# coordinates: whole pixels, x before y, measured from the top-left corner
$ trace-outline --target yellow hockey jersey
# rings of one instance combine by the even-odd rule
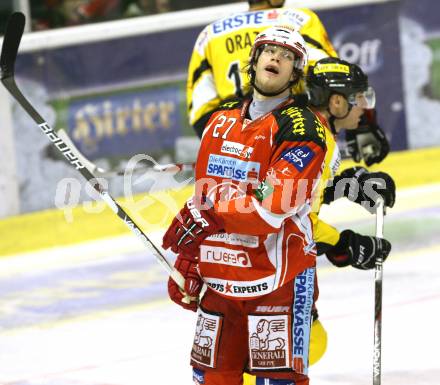
[[[341,156],[335,136],[325,124],[325,133],[327,150],[324,162],[324,167],[320,181],[320,183],[313,198],[312,212],[311,212],[310,216],[313,226],[314,238],[316,243],[319,244],[335,245],[339,240],[339,231],[332,226],[318,218],[323,199],[324,190],[328,183],[328,181],[333,179],[339,168],[341,161]],[[315,111],[314,111],[317,116],[321,115]]]
[[[251,11],[235,14],[212,23],[205,27],[199,35],[194,47],[188,70],[187,93],[187,106],[190,123],[200,135],[206,123],[204,116],[218,106],[222,100],[235,95],[240,96],[248,85],[248,78],[246,72],[246,66],[248,62],[251,48],[255,38],[262,30],[275,25],[285,25],[299,30],[308,45],[309,53],[309,64],[313,65],[319,59],[330,56],[337,56],[336,52],[329,40],[327,33],[319,18],[313,11],[303,8],[280,8],[274,9]]]

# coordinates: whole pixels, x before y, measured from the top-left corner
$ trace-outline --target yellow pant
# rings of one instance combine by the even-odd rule
[[[310,344],[309,364],[312,365],[319,361],[325,353],[327,346],[327,335],[326,331],[322,325],[319,320],[315,320],[312,325],[311,331]],[[245,373],[244,376],[244,385],[256,385],[256,377]]]

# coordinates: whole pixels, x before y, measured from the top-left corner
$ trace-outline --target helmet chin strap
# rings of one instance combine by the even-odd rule
[[[337,133],[335,126],[335,120],[341,120],[346,118],[349,114],[352,108],[352,106],[349,102],[348,104],[348,109],[347,113],[343,116],[341,117],[337,117],[333,114],[331,113],[330,108],[329,106],[327,109],[327,111],[330,116],[330,118],[328,119],[331,131],[335,136]]]
[[[282,93],[289,88],[291,88],[295,82],[296,81],[289,81],[287,84],[287,85],[276,91],[270,92],[263,91],[260,87],[257,86],[255,80],[252,82],[252,86],[262,95],[267,97],[271,97],[276,96]]]

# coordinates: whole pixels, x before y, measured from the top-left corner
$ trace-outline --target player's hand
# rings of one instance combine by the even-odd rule
[[[344,267],[350,265],[359,269],[366,270],[374,268],[376,259],[380,256],[382,256],[384,262],[386,260],[391,250],[391,243],[385,239],[372,236],[365,236],[354,232],[350,230],[344,230],[340,235],[338,243],[326,252],[326,255],[332,264],[339,267]]]
[[[187,255],[198,255],[199,247],[202,241],[208,236],[222,231],[224,227],[223,219],[216,213],[211,202],[206,198],[202,198],[192,197],[186,202],[184,206],[174,219],[163,237],[163,249],[171,248],[174,253],[183,253]]]
[[[197,258],[186,256],[180,253],[177,258],[174,266],[183,276],[185,278],[184,293],[182,291],[174,280],[170,277],[168,281],[168,293],[171,300],[185,309],[195,311],[197,310],[198,304],[197,300],[192,300],[188,303],[184,298],[192,297],[197,299],[203,286],[203,282],[197,270]]]
[[[366,110],[360,121],[359,126],[356,130],[345,130],[345,136],[347,147],[347,151],[355,162],[359,162],[363,159],[366,165],[369,166],[376,163],[380,163],[388,154],[390,150],[390,146],[385,134],[378,124],[376,118],[376,114],[375,110]]]
[[[323,202],[328,204],[341,197],[345,197],[352,201],[361,205],[371,213],[375,213],[378,199],[380,196],[384,201],[385,206],[392,208],[395,202],[396,190],[394,181],[389,174],[382,172],[368,172],[365,168],[359,167],[353,167],[345,170],[339,175],[334,178],[330,186],[326,187],[324,191]]]

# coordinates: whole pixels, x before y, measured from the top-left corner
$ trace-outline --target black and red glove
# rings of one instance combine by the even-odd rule
[[[328,187],[324,188],[323,199],[323,203],[328,204],[342,197],[346,197],[351,201],[359,204],[371,213],[375,213],[378,199],[380,196],[384,201],[385,206],[390,207],[394,206],[396,195],[396,188],[394,180],[389,174],[382,172],[370,172],[362,167],[353,167],[344,170],[332,180]]]
[[[376,163],[380,163],[388,154],[390,150],[390,146],[388,140],[383,131],[377,123],[376,110],[373,109],[365,110],[364,114],[361,118],[358,128],[354,130],[346,130],[345,135],[347,151],[355,162],[359,162],[363,159],[366,165],[369,166]]]
[[[372,236],[365,236],[354,232],[350,230],[345,230],[340,233],[340,238],[337,244],[325,251],[327,257],[332,264],[339,267],[344,267],[350,265],[359,269],[366,270],[374,268],[376,259],[381,256],[384,262],[391,251],[391,243],[385,239]]]
[[[197,258],[186,256],[182,254],[179,254],[174,265],[174,266],[183,276],[185,278],[184,293],[182,291],[174,280],[170,277],[168,281],[168,293],[171,300],[183,308],[188,310],[197,311],[198,303],[197,299],[203,286],[203,282],[198,272],[197,265]],[[194,300],[189,300],[188,296],[194,298]]]
[[[186,255],[198,255],[200,243],[209,236],[216,233],[222,232],[224,228],[224,221],[215,211],[211,202],[204,197],[197,199],[197,197],[193,197],[186,202],[184,206],[174,219],[163,237],[163,249],[171,248],[174,253],[182,253]]]

